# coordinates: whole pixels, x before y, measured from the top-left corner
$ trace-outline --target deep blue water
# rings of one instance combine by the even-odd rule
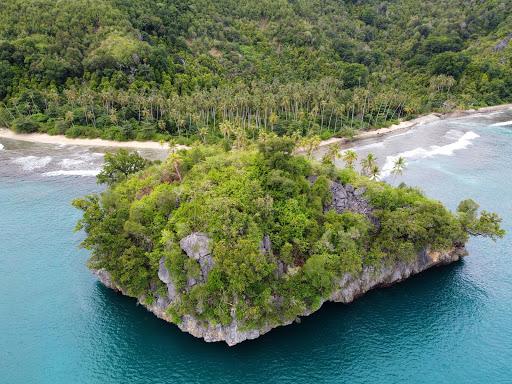
[[[470,256],[461,263],[429,271],[393,287],[374,291],[350,305],[330,304],[298,324],[275,330],[257,340],[230,348],[222,344],[207,344],[156,318],[130,299],[117,295],[96,282],[85,266],[87,252],[77,248],[82,236],[72,231],[79,214],[69,204],[73,198],[98,190],[93,177],[81,176],[98,167],[102,157],[91,150],[32,145],[3,140],[0,152],[0,383],[261,383],[281,382],[302,383],[512,383],[512,244],[510,235],[497,243],[474,238],[469,245]],[[385,169],[386,157],[404,153],[410,166],[404,176],[391,181],[420,186],[425,192],[454,208],[459,200],[468,197],[478,200],[483,208],[499,212],[504,217],[504,226],[511,232],[512,184],[512,125],[491,125],[512,120],[512,113],[443,121],[380,140],[356,144],[360,153],[375,152]]]

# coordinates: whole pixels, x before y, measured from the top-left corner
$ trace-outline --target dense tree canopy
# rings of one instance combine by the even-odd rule
[[[235,318],[246,328],[258,327],[263,323],[280,324],[318,306],[333,290],[336,282],[346,273],[358,274],[364,267],[414,260],[421,250],[446,251],[463,244],[469,235],[503,237],[499,217],[484,211],[479,216],[477,204],[469,200],[462,202],[456,215],[450,212],[440,203],[427,198],[418,190],[404,186],[399,188],[358,175],[350,168],[339,170],[327,162],[315,163],[302,156],[294,156],[294,140],[270,135],[261,139],[257,147],[227,152],[213,146],[197,146],[113,183],[106,191],[74,202],[85,214],[77,226],[88,234],[83,245],[92,251],[90,267],[94,269],[104,268],[127,293],[150,303],[168,292],[157,274],[162,261],[170,272],[179,299],[166,308],[177,322],[185,313],[214,324],[228,324]],[[200,279],[202,265],[182,251],[180,240],[197,233],[206,234],[211,240],[212,270]],[[363,206],[369,202],[372,211],[333,208],[333,183],[339,186],[349,184],[358,189],[358,196],[364,196]],[[126,153],[113,154],[107,167],[126,160]]]
[[[512,48],[509,43],[512,23],[510,4],[507,0],[477,1],[406,0],[386,1],[315,0],[311,1],[159,0],[3,0],[0,14],[0,123],[21,130],[112,139],[164,139],[178,135],[183,142],[199,136],[205,141],[256,137],[263,130],[284,134],[351,135],[355,130],[381,126],[397,119],[433,110],[447,110],[458,107],[474,107],[512,101]]]

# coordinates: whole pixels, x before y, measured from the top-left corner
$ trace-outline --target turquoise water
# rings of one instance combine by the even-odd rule
[[[279,382],[302,383],[510,383],[512,362],[512,244],[510,235],[499,243],[475,238],[469,245],[470,257],[459,263],[427,272],[391,288],[374,291],[350,305],[330,304],[298,324],[275,330],[257,340],[230,348],[222,344],[207,344],[154,317],[131,299],[120,296],[98,284],[85,267],[87,252],[76,248],[82,235],[71,232],[79,214],[69,204],[73,198],[99,189],[90,175],[99,165],[102,156],[91,150],[32,145],[3,140],[0,163],[0,383],[264,383]],[[483,207],[501,213],[506,228],[511,232],[512,184],[512,125],[492,125],[512,120],[512,113],[443,121],[387,138],[380,144],[374,141],[357,144],[362,155],[370,150],[376,153],[385,169],[386,158],[404,152],[410,165],[404,177],[392,181],[417,185],[452,208],[464,197],[476,198]]]

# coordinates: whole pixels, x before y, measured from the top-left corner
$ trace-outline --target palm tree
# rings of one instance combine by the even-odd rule
[[[373,153],[369,153],[366,158],[362,159],[361,164],[362,169],[362,173],[367,176],[370,176],[374,167],[376,166],[376,161],[377,159]]]
[[[182,180],[182,176],[179,168],[182,162],[182,158],[180,154],[174,151],[169,155],[168,160],[173,166],[176,174],[176,175],[181,183]]]
[[[321,140],[319,136],[308,136],[310,137],[306,137],[303,141],[303,146],[309,158],[311,159],[312,157],[313,152],[320,146],[321,142]]]
[[[352,150],[346,150],[341,156],[341,157],[345,164],[347,168],[352,169],[354,169],[355,162],[357,161],[358,156],[356,152]]]
[[[235,146],[240,149],[244,147],[246,138],[244,130],[242,128],[238,127],[238,128],[234,130],[235,140]]]
[[[229,138],[230,134],[232,133],[232,129],[231,125],[228,121],[224,121],[219,125],[219,129],[220,131],[223,135],[224,139]]]
[[[341,143],[335,143],[331,145],[330,145],[327,151],[323,157],[322,162],[326,164],[334,164],[334,161],[341,156]]]
[[[402,175],[407,166],[406,161],[404,157],[400,156],[395,160],[391,173],[395,178],[399,175]]]
[[[208,129],[204,127],[202,128],[200,128],[198,132],[200,137],[201,137],[201,141],[204,143],[202,144],[206,143],[206,138],[208,134]]]
[[[370,179],[374,180],[378,179],[380,172],[380,171],[379,167],[375,164],[373,164],[370,169],[368,173],[368,175]]]

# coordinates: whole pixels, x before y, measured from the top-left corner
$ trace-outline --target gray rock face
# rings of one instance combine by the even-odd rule
[[[170,301],[168,297],[163,297],[159,295],[157,295],[157,300],[155,305],[163,311],[165,311],[167,307],[171,304],[171,299]]]
[[[449,264],[458,260],[467,255],[467,253],[464,247],[455,248],[449,252],[433,252],[426,250],[420,252],[415,260],[409,263],[403,262],[398,262],[392,265],[384,265],[380,268],[370,267],[365,267],[361,273],[355,276],[348,274],[344,275],[337,283],[337,288],[330,297],[328,301],[347,303],[351,302],[373,288],[389,286],[404,280],[431,267],[436,266]]]
[[[400,262],[390,265],[383,265],[379,268],[373,267],[365,267],[361,273],[354,275],[346,274],[337,282],[335,291],[321,303],[329,301],[348,303],[372,289],[379,287],[388,286],[406,279],[411,276],[434,266],[449,264],[458,260],[467,254],[464,247],[458,247],[446,252],[434,252],[427,250],[420,253],[415,260],[408,262]],[[293,320],[278,324],[267,324],[258,329],[245,331],[239,330],[239,325],[235,318],[228,326],[210,324],[202,322],[190,315],[185,315],[177,326],[183,331],[209,342],[224,341],[231,346],[246,340],[254,339],[276,327],[291,324]],[[158,317],[170,322],[173,321],[166,312],[165,298],[159,298],[152,304],[142,304]],[[108,271],[101,269],[92,272],[97,275],[99,280],[108,287],[126,294],[123,290],[113,282]],[[307,310],[302,316],[310,315],[315,310]],[[138,299],[143,303],[143,297]]]
[[[176,299],[177,295],[178,294],[175,286],[170,276],[170,274],[168,270],[165,265],[165,258],[161,258],[159,262],[159,265],[158,276],[161,281],[166,284],[168,292],[168,295],[166,299],[170,302],[167,306]]]
[[[326,210],[334,209],[338,213],[349,211],[365,215],[375,224],[377,224],[376,220],[372,213],[372,208],[368,202],[363,196],[366,190],[363,188],[355,189],[352,185],[348,184],[344,186],[343,184],[336,182],[332,182],[331,185],[332,199],[332,203],[326,207]]]
[[[159,279],[164,283],[167,284],[171,282],[170,274],[165,265],[165,258],[162,257],[159,262],[159,266],[158,275]]]
[[[206,280],[209,273],[214,266],[214,261],[211,255],[211,241],[206,234],[198,232],[194,232],[181,240],[180,245],[181,249],[186,253],[188,257],[192,258],[198,261],[200,265],[202,276],[202,281]]]
[[[116,291],[121,291],[120,287],[113,283],[110,273],[106,270],[102,268],[103,269],[93,270],[93,272],[97,277],[99,281],[103,283],[106,287],[110,288]]]
[[[512,39],[512,33],[511,33],[508,35],[496,45],[493,49],[495,52],[499,52],[504,50],[508,45]]]
[[[264,254],[268,255],[272,253],[272,246],[271,241],[269,235],[264,235],[263,239],[260,245],[260,251]]]

